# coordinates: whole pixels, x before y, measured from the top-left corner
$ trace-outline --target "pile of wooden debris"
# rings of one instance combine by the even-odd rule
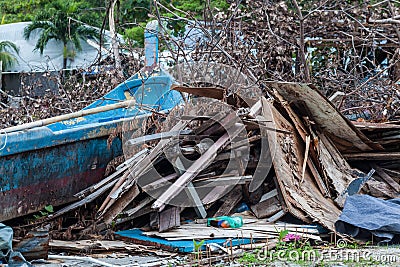
[[[289,213],[306,224],[317,223],[332,232],[348,195],[363,193],[382,198],[395,198],[400,191],[400,125],[395,123],[352,123],[337,111],[335,107],[316,89],[309,85],[272,82],[266,85],[270,98],[246,99],[219,88],[174,87],[174,89],[203,100],[181,115],[171,130],[131,139],[126,142],[127,148],[133,151],[141,150],[119,166],[115,172],[98,183],[76,195],[80,200],[51,215],[55,218],[97,199],[108,192],[107,196],[97,211],[97,221],[82,231],[102,230],[128,222],[142,222],[153,231],[146,234],[173,239],[209,239],[217,237],[237,236],[236,232],[223,233],[219,230],[207,230],[205,226],[181,225],[184,210],[194,210],[198,219],[232,214],[242,207],[249,207],[247,213],[264,220],[243,228],[240,235],[250,238],[277,238],[279,233],[265,223],[274,223]],[[302,232],[317,239],[315,229],[305,231],[303,226]],[[181,227],[170,234],[163,232]]]

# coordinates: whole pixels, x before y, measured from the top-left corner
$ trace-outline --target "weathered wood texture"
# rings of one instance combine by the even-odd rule
[[[266,84],[283,96],[284,100],[288,102],[294,103],[299,100],[304,101],[308,108],[311,112],[317,124],[326,131],[326,134],[332,137],[336,137],[335,140],[346,140],[348,145],[342,143],[340,147],[338,147],[341,152],[358,150],[361,151],[382,150],[383,148],[378,144],[371,141],[334,107],[318,90],[310,85],[297,83],[275,82],[271,82]]]
[[[303,181],[301,177],[301,162],[303,162],[305,148],[301,140],[296,133],[291,135],[286,134],[276,133],[277,137],[277,145],[271,153],[275,153],[273,160],[274,167],[280,190],[284,197],[285,203],[291,213],[304,221],[317,221],[322,225],[331,230],[335,229],[334,224],[338,218],[340,211],[331,199],[325,198],[317,188],[313,179],[308,170],[306,170]],[[263,99],[263,116],[268,120],[274,119],[276,127],[293,132],[295,132],[292,125],[265,99]],[[308,216],[304,216],[299,210],[303,211]]]

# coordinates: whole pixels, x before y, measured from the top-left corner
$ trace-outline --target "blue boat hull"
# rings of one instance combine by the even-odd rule
[[[1,160],[0,172],[2,173],[2,184],[8,184],[11,189],[1,192],[0,201],[0,221],[6,220],[35,212],[42,209],[46,205],[51,204],[55,206],[70,202],[74,199],[72,195],[94,183],[98,182],[103,176],[107,165],[110,160],[122,154],[121,140],[116,137],[108,148],[107,142],[108,136],[60,145],[45,149],[41,149],[8,156]],[[3,181],[8,178],[12,180]]]
[[[45,126],[0,136],[0,141],[6,142],[4,149],[0,150],[0,222],[33,213],[43,209],[47,205],[57,206],[75,200],[73,195],[102,179],[107,165],[112,159],[123,154],[122,140],[115,134],[127,125],[131,125],[130,130],[135,130],[133,125],[141,126],[141,121],[145,120],[151,113],[147,109],[157,109],[157,111],[167,112],[182,100],[180,95],[175,91],[168,90],[174,80],[169,76],[165,74],[154,77],[149,77],[144,80],[134,77],[120,85],[104,97],[86,108],[92,108],[115,103],[122,100],[135,99],[137,103],[137,107],[119,109],[60,122]],[[146,106],[146,111],[139,107]]]

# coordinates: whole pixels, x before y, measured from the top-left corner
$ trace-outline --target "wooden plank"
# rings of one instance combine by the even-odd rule
[[[60,216],[79,207],[83,206],[91,202],[96,199],[108,190],[115,184],[117,180],[115,180],[111,182],[98,189],[98,190],[92,193],[86,197],[65,207],[62,209],[54,213],[49,215],[49,219],[55,219],[55,218]]]
[[[250,109],[250,111],[248,115],[250,117],[256,118],[257,115],[259,115],[262,109],[262,105],[261,100],[258,100]]]
[[[280,211],[274,215],[267,219],[267,222],[272,223],[278,220],[283,217],[286,213],[284,210],[282,210]]]
[[[194,205],[194,207],[198,217],[202,218],[206,218],[207,216],[207,212],[204,207],[200,198],[192,182],[191,182],[186,186],[185,190],[189,198]]]
[[[277,196],[276,196],[263,201],[251,206],[251,209],[257,218],[262,219],[260,218],[265,218],[273,216],[273,215],[282,210],[282,208],[279,200]]]
[[[372,161],[383,161],[396,160],[400,160],[400,152],[370,152],[368,153],[364,152],[362,153],[347,153],[343,154],[344,158],[345,158],[349,161],[365,161],[363,160]]]
[[[229,233],[237,231],[256,231],[259,233],[265,232],[266,233],[279,234],[279,232],[283,230],[287,230],[295,232],[299,232],[309,234],[318,235],[319,233],[317,227],[312,227],[305,225],[299,225],[280,223],[267,223],[264,219],[262,223],[255,223],[245,224],[241,227],[236,229],[226,228],[207,227],[206,224],[192,224],[194,223],[180,225],[180,227],[171,231],[167,232],[160,233],[156,231],[146,232],[146,235],[155,235],[165,237],[177,237],[183,235],[188,231],[199,232],[203,231],[207,232],[212,232],[216,231],[224,233],[224,232]]]
[[[127,207],[127,205],[133,201],[136,196],[140,193],[140,191],[137,185],[136,185],[131,188],[118,199],[115,202],[113,206],[109,208],[109,210],[102,215],[101,218],[106,225],[111,224],[112,220]]]
[[[274,189],[266,193],[261,197],[260,202],[266,201],[267,200],[276,196],[278,196],[278,192],[277,189]]]
[[[393,180],[391,176],[388,175],[382,168],[375,164],[372,164],[372,166],[375,170],[378,175],[388,184],[398,193],[400,193],[400,186],[397,182]]]
[[[282,193],[284,200],[289,212],[306,222],[310,222],[310,218],[327,228],[334,231],[334,224],[339,217],[340,211],[331,199],[326,199],[316,186],[314,181],[308,170],[306,170],[303,182],[301,178],[301,162],[303,162],[305,148],[303,143],[297,134],[287,135],[289,134],[276,133],[277,143],[278,144],[275,148],[275,155],[273,158],[273,163],[279,188]],[[268,120],[275,120],[275,126],[294,132],[293,126],[286,120],[264,97],[263,103],[266,107],[263,111],[263,116]],[[305,212],[308,216],[304,216],[299,210]],[[272,110],[272,114],[267,112]]]
[[[123,213],[129,216],[131,216],[133,215],[142,209],[153,201],[154,201],[154,198],[150,196],[149,196],[139,202],[135,207],[128,210],[125,210]]]
[[[248,176],[241,176],[221,177],[213,177],[198,181],[199,180],[193,181],[193,184],[197,187],[218,186],[233,185],[244,184],[251,181],[253,177],[250,175],[246,175]]]
[[[214,202],[220,199],[225,195],[231,190],[232,190],[233,186],[229,186],[223,185],[221,186],[216,186],[211,189],[202,199],[202,203],[206,205]]]
[[[276,134],[268,133],[268,138],[269,142],[277,144],[274,148],[268,148],[274,150],[270,152],[273,153],[272,162],[276,175],[274,179],[279,193],[282,198],[283,214],[287,211],[291,213],[294,216],[300,219],[305,222],[311,222],[309,218],[301,211],[296,208],[292,203],[294,201],[285,189],[285,180],[280,178],[288,177],[294,179],[290,166],[284,160],[285,154],[279,144],[280,140],[278,139],[282,134]],[[267,120],[271,120],[274,125],[278,126],[277,124],[281,122],[278,119],[280,115],[275,109],[264,97],[263,99],[263,109],[262,113],[264,118]],[[281,126],[278,127],[284,130],[289,130],[294,131],[293,127],[288,127],[286,129]],[[279,119],[284,120],[286,125],[289,123],[283,118]]]
[[[164,209],[160,214],[159,212],[159,232],[161,233],[180,226],[180,207],[173,207],[175,206]]]
[[[79,240],[75,241],[55,240],[51,240],[49,243],[49,248],[53,251],[71,251],[75,252],[90,251],[100,252],[111,251],[122,251],[126,250],[131,251],[140,250],[141,246],[127,243],[123,241],[117,240]]]
[[[270,132],[262,127],[260,126],[261,136],[262,134],[260,146],[262,147],[258,163],[253,175],[253,179],[250,184],[248,189],[250,193],[255,191],[260,188],[268,174],[272,166],[272,161],[273,153],[270,149],[270,146],[274,146],[274,140],[268,140],[268,135],[272,137],[273,133]]]
[[[308,233],[306,229],[298,228],[293,228],[277,227],[274,225],[270,225],[270,227],[263,229],[264,228],[253,227],[249,226],[248,228],[230,229],[201,226],[193,227],[193,224],[187,224],[175,229],[170,230],[172,231],[164,232],[160,233],[155,231],[146,232],[142,233],[147,236],[155,236],[167,239],[168,240],[200,240],[204,239],[225,238],[257,238],[265,239],[276,238],[281,230],[287,230],[293,234],[297,234],[306,238],[311,238],[315,240],[322,240],[318,235],[312,233]]]
[[[354,149],[360,151],[383,150],[382,146],[371,141],[346,118],[315,88],[310,85],[305,84],[282,82],[268,82],[267,85],[274,89],[282,96],[284,100],[295,104],[296,101],[304,101],[314,118],[316,123],[327,132],[330,137],[332,135],[341,140],[348,140],[352,146],[344,147],[338,147],[341,152],[348,151],[354,151]]]
[[[195,188],[194,187],[192,182],[189,182],[185,188],[185,192],[186,192],[197,214],[200,218],[204,218],[207,216],[207,212],[204,207],[200,198]],[[175,171],[181,174],[185,172],[186,168],[183,163],[180,157],[178,156],[175,162]],[[205,149],[206,151],[208,148],[208,144]],[[204,152],[200,152],[201,155]]]
[[[351,122],[359,129],[376,130],[388,130],[399,129],[400,131],[400,125],[384,123],[363,122],[354,121]]]
[[[127,180],[129,185],[132,182],[136,181],[136,179],[145,173],[151,168],[153,167],[153,163],[156,158],[163,152],[164,147],[165,147],[170,144],[171,140],[172,139],[163,139],[159,141],[159,142],[150,152],[148,156],[144,158],[144,159],[140,164],[136,164],[135,166],[130,169],[130,175]],[[180,121],[176,124],[175,124],[171,131],[178,131],[183,129],[187,126],[188,122],[184,121]]]
[[[309,150],[310,155],[310,159],[307,159],[306,163],[309,169],[317,184],[318,188],[323,195],[327,197],[331,197],[331,193],[329,191],[327,184],[328,184],[328,180],[322,167],[318,159],[318,156],[314,148]],[[290,119],[294,122],[294,127],[304,142],[307,143],[307,139],[313,137],[313,142],[311,143],[315,146],[316,140],[316,136],[313,132],[312,128],[309,121],[306,121],[307,127],[303,122],[300,117],[292,108],[289,104],[284,104],[283,106],[286,111],[289,115]],[[306,113],[309,113],[306,106],[300,101],[302,107],[300,108],[306,110]],[[284,101],[283,97],[276,92],[281,102]],[[310,116],[312,114],[307,114]],[[302,174],[303,179],[304,174]]]
[[[1,130],[3,134],[4,133],[9,133],[18,131],[31,129],[37,127],[45,126],[53,123],[81,117],[89,115],[117,109],[122,108],[127,108],[135,106],[136,102],[133,100],[128,100],[126,101],[120,102],[95,108],[88,109],[84,109],[79,111],[67,114],[57,116],[32,122],[6,128]]]
[[[194,162],[186,171],[186,172],[177,179],[155,202],[152,206],[153,209],[159,209],[169,202],[171,200],[185,188],[189,182],[193,180],[195,176],[199,174],[199,172],[206,168],[214,159],[217,154],[217,150],[224,148],[229,142],[229,140],[235,138],[243,129],[243,125],[239,126],[234,126],[230,134],[226,133],[215,142],[205,153],[201,155],[199,159]]]
[[[319,159],[328,178],[330,183],[329,184],[335,191],[335,196],[342,196],[347,189],[349,185],[354,179],[358,178],[354,173],[353,169],[349,165],[337,149],[324,134],[318,134],[319,139],[320,139],[317,146]],[[345,198],[339,197],[335,199],[337,204],[342,208],[344,204]]]
[[[126,192],[132,186],[134,186],[136,179],[148,171],[153,166],[153,162],[158,156],[162,154],[162,149],[170,143],[170,139],[164,139],[160,140],[156,147],[151,150],[150,153],[130,167],[118,181],[113,188],[100,207],[98,211],[100,214],[106,212],[106,207],[110,207],[109,202],[113,202],[111,196],[118,190],[122,192]],[[181,130],[186,126],[188,122],[179,121],[170,131],[176,131]],[[123,211],[121,209],[119,212]]]
[[[393,169],[381,168],[394,179],[396,180],[396,182],[400,183],[400,171],[392,170]]]
[[[307,165],[311,173],[314,178],[321,193],[325,196],[330,198],[331,196],[329,190],[325,184],[323,179],[318,171],[318,170],[313,161],[309,158],[307,161]]]
[[[398,198],[398,193],[395,193],[393,189],[385,182],[376,180],[374,179],[370,179],[370,180],[366,182],[365,187],[364,185],[363,190],[365,190],[367,194],[378,198],[389,199]]]
[[[178,174],[174,173],[165,177],[161,177],[161,178],[155,181],[148,184],[144,184],[144,186],[141,181],[139,177],[138,182],[143,191],[148,192],[150,192],[161,188],[167,185],[174,179],[178,177]]]
[[[153,212],[153,211],[150,206],[145,206],[144,204],[144,206],[134,212],[132,212],[130,216],[115,219],[115,224],[113,225],[117,225],[131,221],[139,217],[150,213]],[[128,210],[131,211],[133,210]]]
[[[236,185],[233,189],[233,190],[228,193],[223,199],[224,202],[214,215],[214,217],[229,215],[233,209],[239,202],[242,198],[242,186],[240,185]]]
[[[133,139],[130,139],[125,142],[125,145],[131,146],[136,145],[140,145],[148,142],[167,138],[171,138],[176,137],[182,135],[187,135],[191,133],[193,131],[189,130],[181,130],[179,131],[172,131],[159,133],[148,135],[141,136]]]

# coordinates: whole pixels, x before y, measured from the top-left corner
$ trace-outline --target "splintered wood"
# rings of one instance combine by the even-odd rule
[[[175,118],[170,131],[159,132],[127,141],[128,146],[147,146],[120,166],[116,172],[97,184],[77,194],[82,199],[52,215],[54,218],[103,196],[103,203],[97,211],[96,226],[88,228],[100,230],[125,223],[133,223],[151,229],[146,235],[162,237],[169,240],[234,237],[238,235],[253,238],[277,238],[277,231],[270,224],[289,214],[306,223],[317,223],[331,231],[335,231],[334,225],[349,194],[367,193],[377,197],[389,198],[397,196],[400,191],[400,125],[393,123],[353,123],[341,114],[317,89],[305,84],[271,82],[266,85],[270,98],[246,99],[225,89],[209,87],[205,88],[176,86],[172,89],[191,94],[190,101],[195,101],[195,96],[208,97],[210,101],[200,102],[187,108],[188,112],[182,112]],[[183,218],[201,218],[228,215],[246,210],[259,219],[258,224],[245,224],[241,230],[213,229],[205,226],[182,223]],[[316,232],[306,232],[302,232],[315,239]]]

